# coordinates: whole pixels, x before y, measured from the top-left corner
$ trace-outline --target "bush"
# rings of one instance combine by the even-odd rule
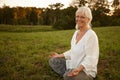
[[[53,23],[53,28],[58,29],[62,29],[66,30],[69,29],[73,29],[75,25],[75,23],[74,19],[69,17],[70,16],[67,16],[59,20],[54,24]]]
[[[94,27],[98,27],[102,24],[98,21],[94,21],[96,22],[92,22],[92,26]]]
[[[120,25],[120,19],[115,18],[115,19],[112,20],[112,26],[116,26]]]

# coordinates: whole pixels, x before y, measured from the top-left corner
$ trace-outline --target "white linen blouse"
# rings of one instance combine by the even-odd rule
[[[65,57],[66,61],[66,65],[67,69],[72,69],[80,67],[80,65],[83,65],[84,66],[84,70],[83,71],[88,75],[92,75],[90,76],[95,77],[97,73],[97,67],[99,55],[99,51],[98,38],[95,32],[91,29],[89,29],[84,35],[81,39],[81,40],[78,41],[78,43],[76,43],[76,39],[77,33],[81,30],[76,30],[72,38],[71,43],[71,49],[63,53]]]

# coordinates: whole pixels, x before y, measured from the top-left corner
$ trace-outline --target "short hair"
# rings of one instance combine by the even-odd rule
[[[83,6],[81,7],[79,7],[76,12],[77,14],[79,12],[83,14],[88,18],[89,18],[89,24],[88,22],[89,26],[88,24],[89,28],[91,28],[91,23],[93,16],[92,18],[92,13],[89,7]],[[76,24],[76,29],[78,27]]]

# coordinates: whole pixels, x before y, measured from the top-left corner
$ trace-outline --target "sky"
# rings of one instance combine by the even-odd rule
[[[31,7],[44,8],[48,7],[48,5],[57,3],[61,3],[64,4],[64,8],[68,7],[69,5],[73,0],[0,0],[0,7],[1,7],[5,4],[7,6],[14,7],[18,6],[25,7]],[[110,2],[114,0],[108,0]]]
[[[5,4],[7,6],[14,7],[18,6],[25,7],[31,6],[29,7],[35,7],[40,8],[38,7],[43,8],[49,7],[47,6],[50,4],[60,3],[64,4],[64,8],[68,7],[72,0],[0,0],[0,7],[1,7]]]

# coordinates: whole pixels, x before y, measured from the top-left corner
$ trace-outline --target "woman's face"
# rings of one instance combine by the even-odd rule
[[[89,17],[88,19],[85,15],[80,13],[81,12],[77,12],[76,15],[76,23],[80,29],[81,28],[87,26],[89,21]]]

